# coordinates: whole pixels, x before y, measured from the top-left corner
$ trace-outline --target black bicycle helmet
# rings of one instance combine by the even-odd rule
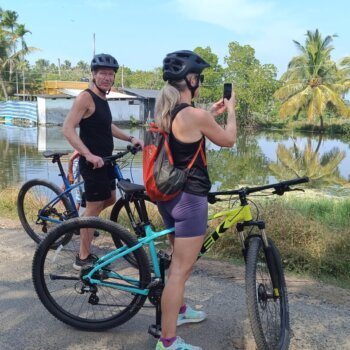
[[[112,56],[108,54],[105,54],[101,53],[103,54],[98,54],[94,56],[91,62],[91,71],[92,71],[98,68],[110,68],[117,72],[119,65],[116,59]]]
[[[163,80],[166,81],[171,80],[180,80],[185,79],[188,73],[196,73],[200,74],[204,69],[211,66],[197,54],[195,52],[187,50],[181,50],[171,53],[167,54],[163,61]]]

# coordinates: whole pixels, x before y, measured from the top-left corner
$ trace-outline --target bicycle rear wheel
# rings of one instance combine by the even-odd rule
[[[269,243],[273,259],[272,263],[274,264],[277,274],[279,285],[278,291],[274,292],[266,257],[263,247],[262,239],[259,237],[254,237],[249,240],[249,243],[246,266],[246,295],[248,312],[253,333],[257,346],[258,350],[284,350],[288,349],[290,338],[289,312],[287,291],[285,279],[281,261],[279,253],[273,241],[269,239]]]
[[[71,204],[66,196],[62,196],[60,200],[53,200],[62,193],[62,190],[54,184],[45,180],[35,179],[27,182],[20,189],[17,200],[17,207],[19,218],[23,227],[27,233],[36,243],[40,243],[47,235],[48,232],[62,221],[66,220],[72,216],[73,210]],[[51,206],[46,205],[52,201]]]
[[[147,296],[108,286],[103,286],[97,283],[93,284],[83,281],[82,276],[90,269],[85,267],[79,272],[72,267],[80,248],[80,236],[73,235],[71,240],[64,246],[60,245],[56,250],[50,249],[68,233],[74,230],[78,230],[89,229],[94,233],[90,252],[100,258],[116,249],[114,243],[116,238],[130,248],[138,241],[119,225],[100,218],[77,218],[65,222],[55,228],[39,246],[34,256],[32,270],[35,289],[41,301],[50,313],[63,322],[73,327],[85,330],[103,330],[120,325],[135,315],[143,305]],[[134,287],[145,288],[150,282],[149,262],[145,251],[141,248],[132,253],[138,267],[133,266],[124,259],[118,259],[94,274],[93,278],[107,284],[114,282],[123,287]],[[128,280],[121,279],[120,275],[128,275]]]
[[[154,231],[160,231],[165,229],[163,221],[160,215],[156,204],[150,200],[146,199],[136,199],[129,201],[121,198],[114,205],[111,213],[110,220],[119,224],[125,228],[131,233],[136,235],[138,237],[145,237],[144,222],[140,210],[140,202],[144,200],[149,220]],[[170,241],[166,235],[159,238],[156,243],[158,250],[163,250],[169,254],[171,251]],[[134,262],[132,256],[126,254],[125,259],[128,259],[130,263]],[[123,243],[116,241],[115,243],[117,247],[120,247]]]

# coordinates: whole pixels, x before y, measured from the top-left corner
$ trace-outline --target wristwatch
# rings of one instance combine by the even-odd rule
[[[131,142],[132,142],[132,141],[135,137],[131,135],[128,137],[128,141]]]

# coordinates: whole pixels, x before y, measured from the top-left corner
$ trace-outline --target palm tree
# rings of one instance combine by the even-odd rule
[[[29,33],[31,33],[30,31],[26,29],[24,24],[18,24],[15,32],[19,39],[21,43],[21,50],[23,54],[20,61],[17,68],[20,69],[22,68],[22,74],[23,94],[23,101],[25,98],[25,77],[24,72],[26,65],[24,58],[26,52],[27,53],[28,52],[28,48],[26,43],[24,39],[24,36]],[[18,79],[17,70],[16,73],[17,92],[18,94]]]
[[[17,25],[18,14],[14,11],[13,11],[5,10],[7,11],[3,11],[2,14],[1,24],[3,27],[11,29],[11,33],[13,34]],[[14,43],[13,46],[13,53],[17,52],[16,51],[16,43]]]
[[[15,32],[12,36],[12,33],[5,31],[0,27],[0,84],[5,98],[7,101],[8,97],[5,81],[6,71],[10,66],[10,68],[16,66],[20,61],[24,59],[25,55],[32,52],[39,50],[32,47],[26,47],[20,50],[13,54],[10,53],[10,48],[13,44],[15,42],[20,38],[18,36]]]
[[[14,11],[4,11],[0,10],[0,84],[3,94],[6,100],[8,99],[7,88],[6,90],[5,79],[9,81],[11,80],[11,75],[14,68],[19,65],[24,68],[25,64],[20,64],[28,53],[36,51],[37,49],[32,47],[28,47],[24,40],[24,36],[31,32],[25,28],[25,26],[17,23],[18,14]],[[21,44],[21,48],[18,52],[16,46],[19,40]],[[7,72],[7,71],[9,71],[9,76]]]
[[[328,35],[323,39],[317,28],[315,32],[307,31],[306,36],[305,47],[296,41],[294,41],[301,54],[293,58],[288,65],[288,69],[283,75],[281,79],[284,84],[281,88],[276,91],[274,95],[278,100],[282,101],[280,112],[281,117],[293,116],[297,115],[302,111],[306,111],[308,120],[312,122],[316,117],[320,118],[321,131],[323,128],[323,116],[327,107],[332,106],[342,115],[346,117],[350,115],[349,109],[342,98],[342,94],[346,93],[349,89],[350,75],[346,67],[338,67],[331,59],[331,51],[334,49],[331,43],[336,35]],[[348,56],[345,60],[345,66],[350,58]]]
[[[17,23],[18,15],[15,11],[5,10],[2,14],[2,19],[1,23],[4,28],[9,28],[11,31],[13,37],[15,30],[16,26],[17,28]],[[14,67],[14,65],[12,61],[11,60],[9,65],[10,71],[10,81]],[[12,45],[13,53],[14,55],[16,52],[16,40],[12,41]]]

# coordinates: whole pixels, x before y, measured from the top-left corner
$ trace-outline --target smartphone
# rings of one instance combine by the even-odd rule
[[[225,83],[224,86],[223,96],[224,100],[225,98],[229,100],[231,98],[232,90],[232,84],[230,83]]]

